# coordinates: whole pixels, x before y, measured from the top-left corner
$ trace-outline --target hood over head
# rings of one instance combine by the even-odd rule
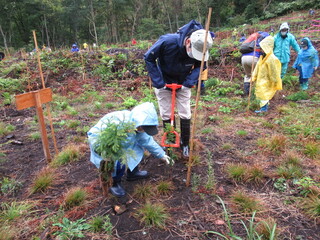
[[[312,46],[313,46],[310,39],[307,37],[303,37],[305,38],[301,39],[300,43],[298,43],[302,46],[301,47],[307,46],[308,48]]]
[[[280,31],[284,29],[288,29],[289,30],[290,29],[288,24],[289,23],[285,22],[283,23],[282,23],[279,30],[280,30]]]
[[[265,38],[260,42],[260,45],[264,52],[267,54],[271,52],[273,52],[274,44],[274,38],[271,36],[269,36]]]
[[[191,21],[178,29],[177,34],[181,35],[180,36],[179,41],[179,46],[182,47],[184,46],[184,42],[186,38],[187,37],[188,37],[195,31],[201,29],[203,29],[203,26],[198,22],[194,20],[191,20]]]
[[[130,117],[130,121],[134,122],[136,128],[140,126],[142,126],[142,127],[147,134],[152,135],[156,134],[157,132],[155,134],[155,127],[158,126],[158,118],[157,113],[153,104],[154,103],[149,102],[145,102],[135,107],[131,110]],[[152,127],[143,127],[145,126],[154,126]]]

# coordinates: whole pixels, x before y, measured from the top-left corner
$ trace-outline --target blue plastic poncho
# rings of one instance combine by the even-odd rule
[[[295,38],[292,34],[288,32],[286,37],[282,37],[280,32],[278,32],[274,37],[274,47],[273,51],[275,56],[279,59],[281,63],[289,63],[290,61],[290,47],[291,47],[298,53],[300,50],[300,48]],[[289,28],[288,25],[287,28]]]
[[[94,143],[95,143],[100,132],[106,127],[106,123],[111,121],[115,123],[126,122],[133,122],[136,128],[143,125],[158,125],[158,119],[156,111],[154,106],[151,102],[147,102],[137,106],[130,111],[126,110],[113,112],[105,115],[95,126],[91,128],[87,134],[91,152],[90,161],[95,164],[98,169],[103,158],[97,154],[93,149]],[[144,132],[136,132],[129,135],[125,144],[123,144],[123,148],[128,149],[128,153],[126,161],[127,161],[128,167],[131,171],[139,164],[143,157],[145,148],[153,155],[158,158],[163,158],[165,154],[164,150],[155,142],[152,136],[150,136]]]
[[[314,48],[309,38],[307,37],[306,37],[301,40],[307,40],[308,44],[308,48],[304,50],[305,49],[301,49],[299,52],[295,62],[293,65],[293,68],[298,69],[299,65],[301,67],[302,71],[302,78],[311,78],[314,71],[314,67],[318,67],[319,65],[319,58],[317,50]]]

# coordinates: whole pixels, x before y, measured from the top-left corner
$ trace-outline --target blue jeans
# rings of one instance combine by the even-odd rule
[[[116,161],[114,168],[114,172],[112,174],[113,179],[116,181],[120,181],[125,172],[126,167],[127,166],[123,164],[123,165],[118,161]]]

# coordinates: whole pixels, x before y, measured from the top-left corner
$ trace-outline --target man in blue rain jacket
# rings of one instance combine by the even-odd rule
[[[138,167],[139,164],[143,158],[145,148],[146,149],[157,158],[161,159],[169,164],[172,160],[166,155],[164,151],[154,140],[152,136],[158,133],[157,127],[158,123],[158,119],[154,104],[147,102],[137,106],[130,111],[127,110],[111,112],[102,117],[96,125],[89,130],[88,137],[91,153],[90,160],[98,169],[100,166],[100,162],[104,159],[94,151],[94,147],[100,132],[105,129],[107,122],[119,123],[124,122],[129,123],[133,123],[136,128],[136,132],[129,134],[126,142],[121,145],[127,152],[126,160],[128,169],[127,170],[127,180],[130,181],[147,178],[148,174],[147,171],[140,171]],[[110,192],[117,197],[123,197],[126,193],[121,184],[121,179],[125,172],[126,166],[120,163],[120,161],[115,162],[114,172],[112,173],[113,183]]]
[[[281,78],[283,78],[287,71],[288,65],[290,61],[290,47],[292,47],[297,54],[300,50],[300,48],[294,36],[290,33],[289,32],[289,26],[287,22],[285,22],[281,24],[279,32],[274,36],[274,54],[280,61],[282,66],[281,67]]]
[[[183,86],[177,91],[176,98],[176,102],[179,118],[180,116],[181,140],[181,147],[183,156],[188,158],[189,154],[190,124],[191,116],[190,97],[191,99],[191,89],[198,81],[206,33],[201,24],[193,20],[187,24],[180,28],[177,33],[163,35],[159,39],[146,53],[144,57],[149,75],[152,81],[158,101],[160,111],[160,115],[163,121],[164,126],[170,123],[171,109],[171,90],[166,88],[166,84],[176,83]],[[207,61],[209,57],[208,49],[212,46],[213,41],[210,32],[207,35],[207,41],[204,61]]]

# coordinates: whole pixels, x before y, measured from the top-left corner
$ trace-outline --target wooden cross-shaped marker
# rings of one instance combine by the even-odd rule
[[[47,134],[44,117],[42,108],[42,104],[52,101],[52,92],[50,88],[44,88],[44,89],[33,91],[15,96],[17,110],[20,110],[35,106],[38,118],[43,148],[46,160],[49,162],[51,161],[51,157],[49,149],[49,146]]]
[[[27,108],[35,106],[37,113],[41,135],[43,148],[46,160],[50,163],[51,159],[50,153],[47,134],[42,107],[42,104],[52,101],[52,92],[50,88],[46,88],[45,85],[40,58],[40,56],[35,31],[33,31],[35,46],[37,54],[38,65],[39,67],[39,71],[43,88],[40,90],[30,92],[15,96],[16,102],[17,110],[21,110]],[[50,106],[47,104],[47,113],[50,123],[52,137],[56,154],[58,153],[58,150],[54,133],[53,127],[50,110]]]

